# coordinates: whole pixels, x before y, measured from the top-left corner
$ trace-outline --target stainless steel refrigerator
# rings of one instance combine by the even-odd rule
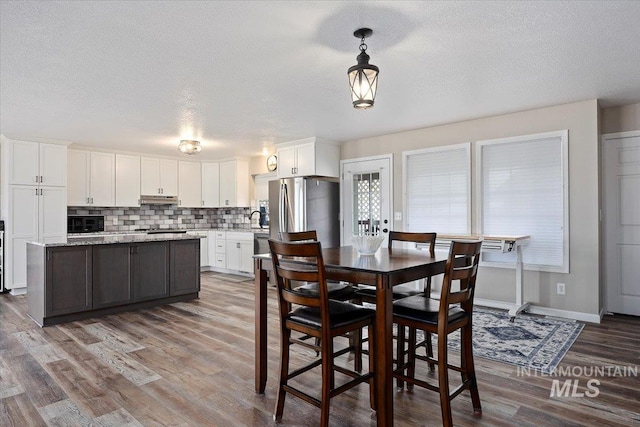
[[[339,194],[339,183],[330,180],[307,177],[282,179],[269,182],[269,220],[270,238],[280,239],[280,232],[285,231],[289,232],[315,230],[323,248],[340,247]]]

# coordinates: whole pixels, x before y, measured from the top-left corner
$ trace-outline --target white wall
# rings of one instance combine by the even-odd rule
[[[525,271],[524,299],[537,305],[560,310],[598,315],[600,310],[599,273],[599,189],[598,118],[599,111],[597,99],[582,102],[549,107],[468,121],[345,142],[342,146],[341,160],[390,153],[394,154],[394,211],[402,211],[402,151],[482,140],[569,129],[569,204],[570,226],[570,274]],[[479,273],[476,298],[510,302],[515,301],[515,270],[482,267]],[[566,283],[566,296],[556,296],[556,282]],[[403,221],[394,221],[394,228],[400,231],[403,227]],[[471,211],[475,213],[475,197]]]

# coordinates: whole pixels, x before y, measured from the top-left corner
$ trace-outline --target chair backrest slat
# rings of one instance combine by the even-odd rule
[[[294,232],[281,232],[282,241],[288,242],[311,241],[317,241],[317,234],[316,230],[308,230],[310,231]]]
[[[393,242],[409,242],[418,243],[429,244],[429,248],[430,256],[435,257],[435,243],[437,234],[434,232],[425,233],[417,232],[406,232],[390,231],[388,239],[388,248],[392,249]]]

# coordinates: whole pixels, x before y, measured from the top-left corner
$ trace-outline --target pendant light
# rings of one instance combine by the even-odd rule
[[[351,92],[353,107],[357,109],[365,109],[373,107],[377,89],[377,82],[379,70],[377,66],[369,64],[370,57],[366,52],[367,46],[364,39],[372,35],[372,30],[368,28],[362,28],[354,31],[354,36],[362,40],[359,47],[360,53],[356,58],[358,63],[348,69],[348,75]]]

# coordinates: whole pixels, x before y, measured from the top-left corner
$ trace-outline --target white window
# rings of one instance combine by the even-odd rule
[[[554,132],[476,142],[476,183],[478,232],[484,236],[509,235],[531,235],[530,243],[523,247],[523,259],[526,269],[569,273],[568,204],[568,130]],[[501,254],[487,251],[482,254],[483,265],[512,267],[515,260],[515,253]]]
[[[403,177],[404,201],[406,216],[405,230],[415,232],[435,232],[445,234],[468,234],[470,230],[471,180],[470,163],[470,143],[403,152]]]

